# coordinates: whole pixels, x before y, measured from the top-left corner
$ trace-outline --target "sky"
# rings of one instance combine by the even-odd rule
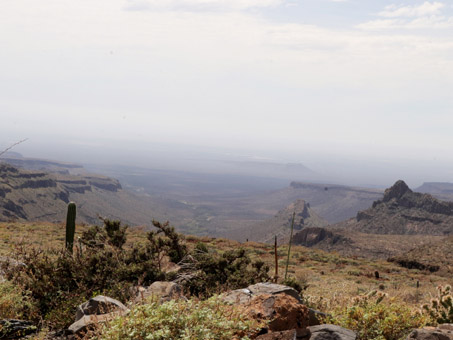
[[[187,150],[228,150],[264,158],[299,161],[320,169],[335,163],[369,164],[363,171],[371,171],[373,162],[407,171],[421,170],[417,176],[453,182],[453,112],[453,1],[330,0],[0,0],[0,149],[24,138],[30,139],[14,150],[29,155],[59,157],[69,150],[79,150],[97,161],[134,153],[145,155],[152,150],[165,151],[166,144],[183,153]]]

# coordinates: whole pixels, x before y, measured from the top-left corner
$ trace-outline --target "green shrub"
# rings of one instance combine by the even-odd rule
[[[158,269],[155,256],[150,246],[137,246],[126,250],[119,247],[121,242],[113,246],[106,238],[102,244],[102,236],[93,228],[90,233],[94,238],[86,240],[86,246],[83,252],[76,248],[73,255],[63,250],[50,250],[45,252],[32,249],[22,249],[16,254],[26,265],[18,269],[7,271],[8,278],[28,291],[42,317],[50,328],[65,328],[72,323],[77,305],[87,300],[97,292],[118,299],[123,302],[131,297],[131,286],[139,284],[147,285],[157,280],[164,280],[166,275]]]
[[[438,324],[447,323],[453,323],[453,302],[452,289],[450,285],[446,285],[445,287],[439,286],[438,289],[438,298],[431,300],[431,304],[426,304],[422,306],[422,310],[431,317],[434,322]]]
[[[302,296],[303,291],[307,289],[308,288],[308,284],[306,280],[304,279],[298,279],[292,276],[290,276],[282,282],[282,284],[293,288]]]
[[[183,265],[183,270],[181,274],[184,279],[184,285],[191,294],[201,297],[207,297],[220,292],[230,289],[244,288],[251,284],[270,280],[268,273],[269,268],[262,260],[252,261],[243,248],[235,250],[227,251],[220,255],[210,251],[200,245],[196,247],[192,255],[188,256]]]
[[[36,315],[37,311],[33,305],[29,293],[23,290],[18,286],[8,281],[0,281],[0,319],[22,319],[26,315]]]
[[[357,332],[358,336],[358,340],[399,340],[405,338],[413,328],[420,328],[426,325],[429,319],[420,313],[401,303],[399,303],[392,299],[386,300],[385,294],[374,291],[368,294],[354,298],[351,305],[332,311],[327,321]]]
[[[135,307],[127,316],[120,317],[102,327],[96,340],[115,340],[119,339],[130,340],[146,339],[151,340],[175,340],[179,339],[190,340],[208,339],[225,340],[230,340],[235,337],[245,340],[251,335],[256,333],[263,325],[251,320],[247,320],[241,310],[222,302],[217,297],[205,301],[191,300],[186,301],[182,300],[167,302],[161,305],[155,302]]]

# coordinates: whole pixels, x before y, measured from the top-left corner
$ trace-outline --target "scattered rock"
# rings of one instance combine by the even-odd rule
[[[113,312],[105,314],[95,315],[85,315],[72,324],[68,329],[69,333],[77,334],[81,334],[85,333],[91,329],[96,327],[100,324],[112,320],[116,317],[125,313],[117,311],[118,312]]]
[[[22,337],[35,332],[37,331],[36,325],[35,327],[32,322],[20,320],[12,319],[4,319],[0,321],[0,339],[12,339]]]
[[[287,330],[289,331],[275,332],[274,332],[258,336],[255,340],[295,340],[297,339],[297,335],[295,330]]]
[[[135,300],[134,302],[138,303],[142,302],[146,300],[151,296],[155,296],[160,298],[160,303],[168,301],[172,299],[178,298],[182,296],[182,290],[181,286],[176,283],[172,282],[161,281],[157,281],[153,283],[148,287],[138,287]]]
[[[244,304],[250,302],[251,298],[253,297],[251,292],[249,289],[245,288],[246,289],[239,289],[231,291],[227,293],[222,294],[220,297],[223,301],[234,304]]]
[[[123,304],[119,301],[109,297],[105,296],[99,295],[82,304],[77,307],[75,321],[79,320],[83,317],[89,315],[96,315],[107,314],[113,312],[119,312],[123,314],[129,312],[129,309]]]
[[[308,308],[300,303],[293,297],[283,294],[274,295],[266,294],[262,294],[251,299],[250,302],[245,305],[245,312],[252,318],[258,320],[265,320],[269,321],[268,326],[270,331],[278,331],[295,330],[299,333],[307,333],[304,331],[308,325]]]
[[[313,326],[320,325],[321,323],[320,319],[326,318],[327,316],[328,315],[324,313],[310,308],[308,309],[309,313],[309,326]]]
[[[450,326],[446,325],[442,325],[437,328],[429,328],[419,329],[413,330],[407,338],[407,340],[453,340],[453,327],[451,324]]]
[[[308,327],[311,333],[310,340],[355,340],[357,337],[354,331],[343,328],[339,326],[327,324],[312,326]]]
[[[284,294],[294,297],[297,301],[302,302],[301,298],[298,292],[293,288],[283,285],[272,283],[264,282],[266,283],[259,283],[252,285],[247,288],[253,296],[257,296],[261,294],[269,294],[273,295]]]

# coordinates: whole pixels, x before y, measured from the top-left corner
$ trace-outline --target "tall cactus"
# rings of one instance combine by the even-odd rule
[[[76,209],[76,205],[74,202],[70,202],[68,205],[66,224],[66,249],[71,253],[73,253],[73,248],[75,231]]]

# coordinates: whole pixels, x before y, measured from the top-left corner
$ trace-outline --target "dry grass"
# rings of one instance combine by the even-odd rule
[[[424,302],[428,301],[437,294],[436,286],[451,283],[451,277],[443,277],[432,273],[416,270],[409,270],[392,263],[381,260],[373,260],[350,257],[345,257],[335,253],[328,253],[320,250],[293,245],[290,259],[289,274],[309,285],[304,294],[313,303],[326,311],[331,304],[344,304],[354,296],[377,289],[410,305],[418,307]],[[39,223],[0,223],[0,256],[8,256],[13,250],[16,245],[21,244],[28,247],[47,248],[60,248],[64,246],[65,230],[62,224]],[[221,238],[198,237],[188,236],[186,239],[189,247],[193,247],[197,242],[204,242],[209,248],[221,252],[242,247],[246,248],[252,259],[261,259],[269,265],[271,276],[274,272],[274,249],[273,245],[251,242],[243,243]],[[145,227],[129,228],[126,246],[141,242],[146,242],[146,236]],[[282,245],[278,247],[279,272],[280,278],[283,278],[287,252],[287,245]],[[77,225],[76,230],[76,239],[83,231],[87,230],[89,226]],[[379,272],[379,280],[375,276],[375,271]]]

